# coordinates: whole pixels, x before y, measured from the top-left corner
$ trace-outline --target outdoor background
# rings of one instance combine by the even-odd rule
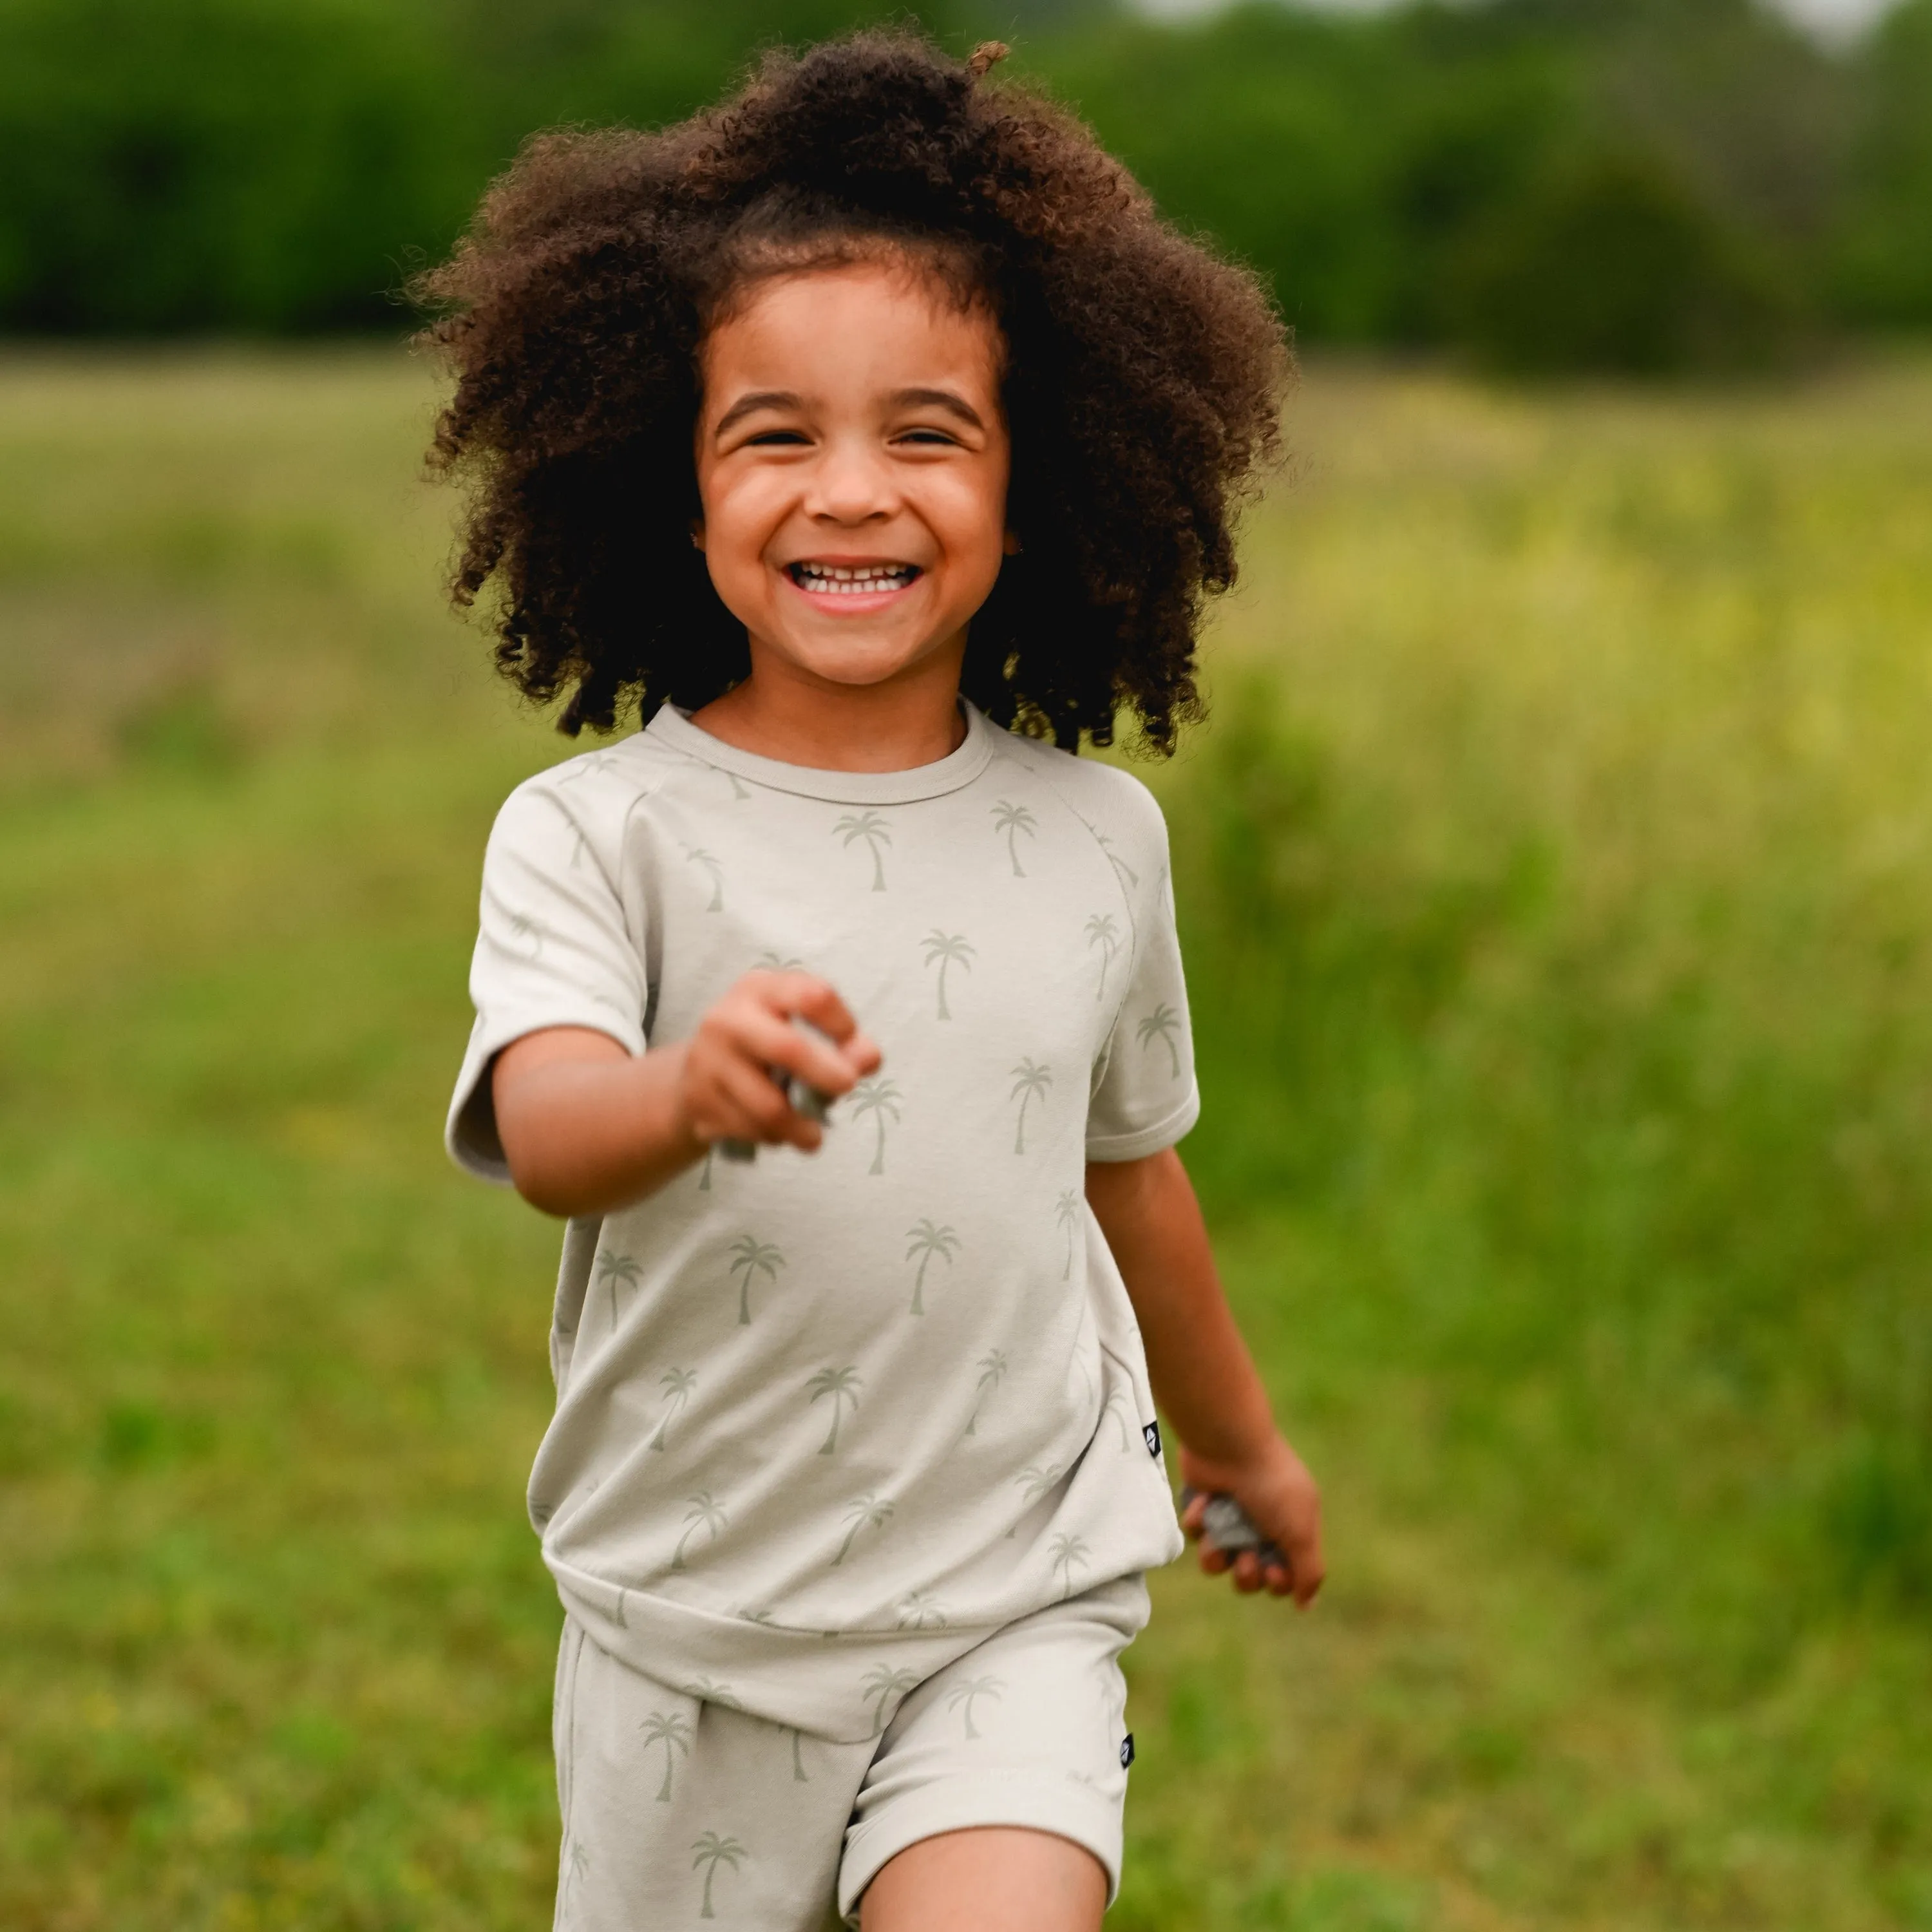
[[[1243,578],[1210,640],[1215,718],[1153,782],[1170,813],[1208,1108],[1187,1148],[1237,1300],[1288,1424],[1327,1486],[1334,1579],[1313,1615],[1234,1598],[1178,1565],[1130,1662],[1137,1740],[1122,1932],[1932,1929],[1932,0],[1784,16],[1735,0],[1516,0],[1358,14],[1261,8],[1196,19],[951,0],[928,19],[957,48],[996,34],[1130,159],[1166,207],[1266,274],[1304,350],[1286,470],[1247,524]],[[0,1924],[23,1932],[495,1932],[547,1924],[556,1857],[547,1714],[559,1612],[522,1514],[522,1479],[544,1420],[554,1226],[446,1166],[437,1136],[469,1017],[464,986],[483,837],[509,787],[570,748],[490,681],[485,639],[442,605],[453,502],[420,473],[438,377],[404,352],[400,276],[449,244],[481,184],[539,124],[674,116],[711,95],[758,43],[848,25],[837,0],[0,0]]]

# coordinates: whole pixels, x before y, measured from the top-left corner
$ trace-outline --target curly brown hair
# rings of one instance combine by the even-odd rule
[[[1022,542],[970,625],[962,688],[997,722],[1070,746],[1112,742],[1118,713],[1132,712],[1150,749],[1171,752],[1178,724],[1200,715],[1193,662],[1203,599],[1234,582],[1233,514],[1245,487],[1276,452],[1280,395],[1292,368],[1285,332],[1255,278],[1161,223],[1145,193],[1073,116],[1028,89],[983,80],[1004,49],[989,44],[962,64],[910,33],[870,32],[764,59],[744,87],[722,104],[661,132],[553,130],[534,136],[492,188],[450,260],[416,279],[414,294],[442,313],[422,336],[453,364],[457,387],[438,424],[431,464],[470,478],[472,490],[452,595],[465,606],[497,580],[497,665],[532,700],[568,692],[560,728],[609,729],[628,700],[699,707],[746,676],[749,650],[688,540],[698,505],[692,446],[704,333],[751,279],[890,251],[908,254],[962,303],[986,305],[1004,340],[1003,394],[1013,448],[1008,520]]]

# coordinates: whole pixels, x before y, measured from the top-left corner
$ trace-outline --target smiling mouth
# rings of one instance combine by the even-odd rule
[[[785,573],[798,588],[813,595],[830,597],[866,595],[907,588],[922,574],[919,567],[907,564],[881,564],[848,566],[827,565],[802,561],[785,566]]]

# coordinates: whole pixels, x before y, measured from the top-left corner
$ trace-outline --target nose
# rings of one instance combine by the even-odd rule
[[[898,507],[898,490],[884,454],[865,440],[840,438],[827,443],[812,468],[803,507],[814,519],[849,526],[890,518]]]

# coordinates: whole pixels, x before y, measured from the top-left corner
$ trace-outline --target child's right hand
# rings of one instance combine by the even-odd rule
[[[881,1065],[881,1051],[862,1034],[835,990],[824,981],[800,972],[754,970],[741,977],[706,1013],[684,1051],[677,1085],[677,1102],[683,1123],[694,1137],[706,1144],[723,1139],[792,1145],[809,1152],[821,1145],[824,1129],[791,1106],[770,1070],[782,1069],[832,1100],[842,1096]]]

